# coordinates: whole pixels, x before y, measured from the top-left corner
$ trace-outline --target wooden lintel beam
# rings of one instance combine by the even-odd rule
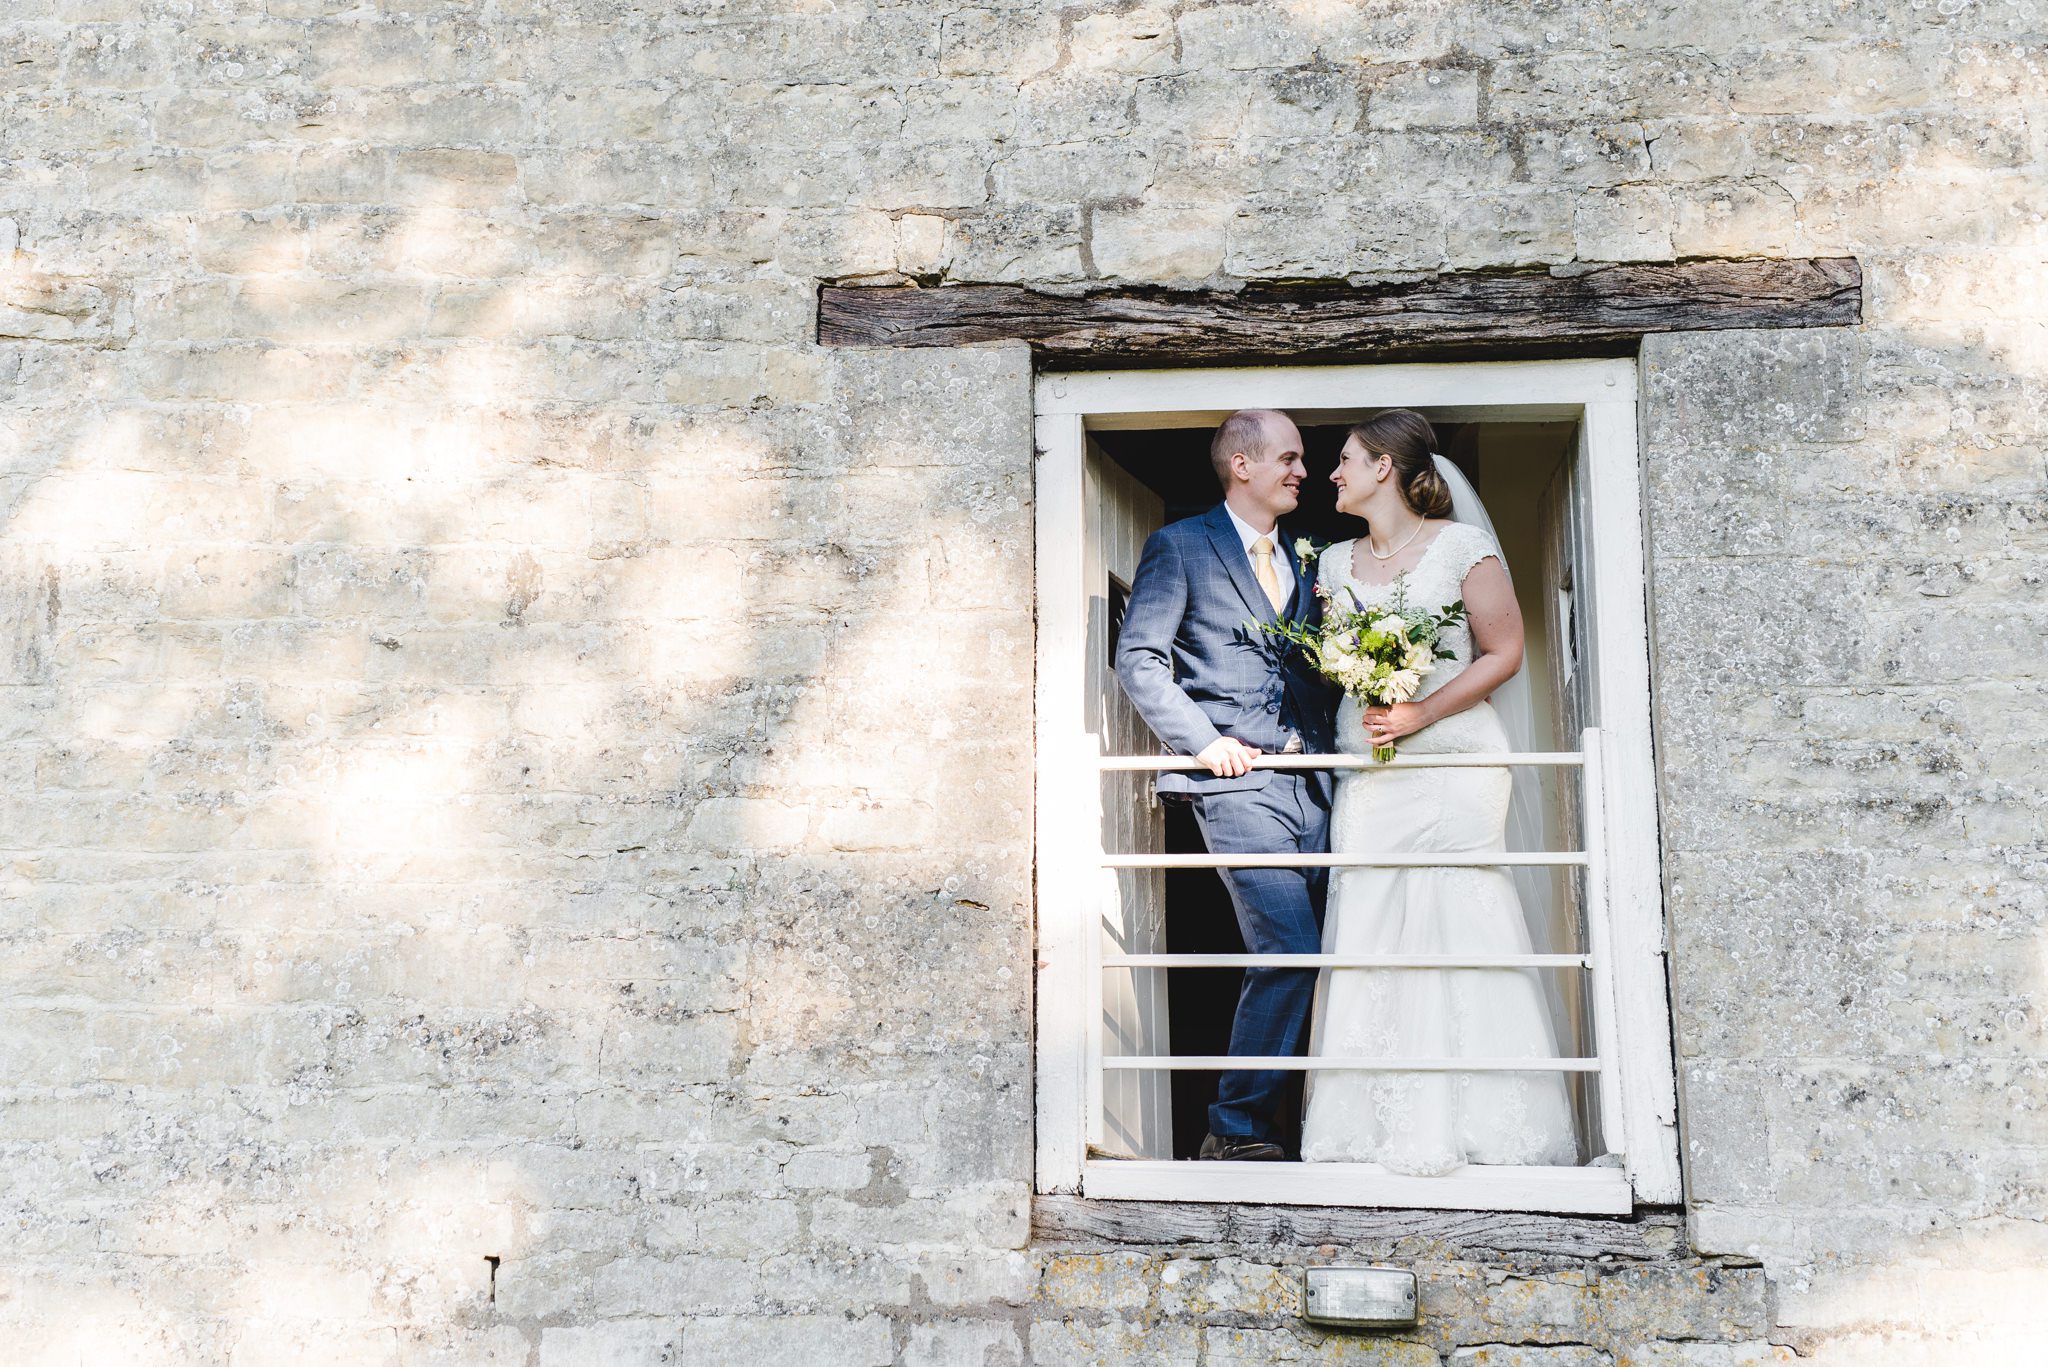
[[[824,286],[820,291],[818,337],[823,345],[935,347],[1010,340],[1028,341],[1041,363],[1054,367],[1116,363],[1193,364],[1249,361],[1543,353],[1629,345],[1647,333],[1728,329],[1773,329],[1849,326],[1861,321],[1862,275],[1853,257],[1612,265],[1544,271],[1461,272],[1390,282],[1248,285],[1236,291],[1098,290],[1066,297],[1008,284],[920,287]]]

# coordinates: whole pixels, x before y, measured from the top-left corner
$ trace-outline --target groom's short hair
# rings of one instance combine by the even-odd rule
[[[1230,458],[1234,453],[1243,452],[1257,461],[1266,459],[1277,442],[1277,422],[1292,422],[1282,411],[1270,409],[1244,409],[1231,413],[1216,430],[1211,445],[1212,467],[1221,487],[1229,488]]]

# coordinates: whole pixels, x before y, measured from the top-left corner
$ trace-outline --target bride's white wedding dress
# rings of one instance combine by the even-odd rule
[[[1303,1128],[1302,1156],[1305,1161],[1372,1162],[1403,1174],[1436,1175],[1465,1164],[1570,1165],[1579,1162],[1564,1079],[1560,1073],[1388,1073],[1312,1072]],[[1525,1058],[1558,1056],[1542,986],[1533,970],[1323,970],[1316,993],[1310,1051],[1320,1056]],[[1334,954],[1502,955],[1530,953],[1531,941],[1511,875],[1502,868],[1340,868],[1332,871],[1322,950]],[[1447,768],[1342,773],[1337,780],[1331,827],[1332,853],[1502,852],[1512,777],[1507,769]],[[1467,571],[1499,550],[1485,532],[1462,522],[1446,525],[1403,579],[1406,604],[1433,613],[1460,599]],[[1484,702],[1399,740],[1400,754],[1507,752],[1508,741],[1492,704]],[[1321,577],[1340,602],[1348,590],[1365,606],[1391,602],[1395,585],[1364,584],[1350,577],[1353,541],[1323,552]],[[1455,654],[1424,679],[1423,697],[1445,685],[1472,661],[1470,630],[1460,626],[1444,638]],[[1369,751],[1359,704],[1347,696],[1337,716],[1337,745],[1347,754]]]

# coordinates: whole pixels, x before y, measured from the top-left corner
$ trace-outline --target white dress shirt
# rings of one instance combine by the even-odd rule
[[[1255,565],[1251,552],[1252,545],[1262,537],[1270,537],[1274,547],[1273,564],[1283,603],[1287,601],[1294,588],[1295,577],[1291,556],[1281,540],[1281,534],[1276,524],[1272,533],[1263,533],[1255,530],[1239,516],[1226,502],[1225,509],[1241,539],[1248,560]]]
[[[1295,576],[1290,555],[1283,544],[1277,524],[1271,533],[1262,533],[1255,530],[1225,503],[1225,508],[1242,542],[1248,561],[1252,561],[1251,546],[1263,536],[1271,537],[1274,548],[1274,570],[1284,603],[1293,592]],[[1303,747],[1299,732],[1289,729],[1282,753],[1300,753]]]

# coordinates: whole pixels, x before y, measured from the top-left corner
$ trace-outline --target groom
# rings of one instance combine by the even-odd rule
[[[1301,563],[1279,518],[1295,510],[1305,469],[1301,434],[1287,416],[1271,409],[1231,413],[1213,436],[1210,455],[1224,501],[1208,513],[1167,526],[1151,536],[1143,551],[1122,624],[1115,666],[1127,696],[1169,751],[1198,758],[1208,771],[1163,772],[1155,785],[1162,796],[1188,798],[1211,854],[1327,853],[1331,778],[1329,771],[1253,769],[1261,753],[1331,752],[1336,696],[1284,642],[1258,628],[1282,617],[1310,620],[1318,616],[1311,566]],[[1325,871],[1319,869],[1221,869],[1248,950],[1257,953],[1319,953]],[[1224,1072],[1199,1157],[1230,1160],[1282,1160],[1288,1074],[1271,1069]],[[1229,1045],[1231,1055],[1292,1056],[1303,1050],[1316,975],[1314,969],[1254,968],[1245,973]]]

